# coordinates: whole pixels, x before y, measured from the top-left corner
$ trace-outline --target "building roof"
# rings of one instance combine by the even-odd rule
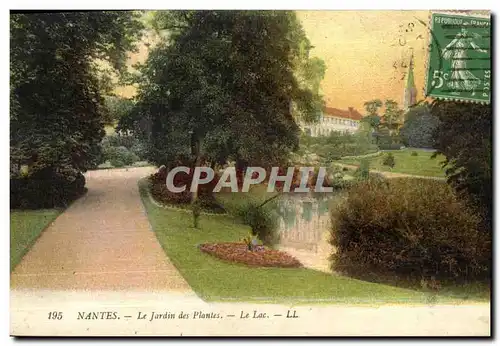
[[[359,112],[352,107],[350,107],[346,110],[330,107],[325,107],[323,112],[325,116],[339,117],[354,120],[361,120],[363,117]]]

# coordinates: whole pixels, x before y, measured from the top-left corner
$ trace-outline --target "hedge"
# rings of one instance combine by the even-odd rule
[[[485,278],[489,276],[491,256],[491,238],[480,230],[480,216],[472,212],[464,201],[459,199],[450,187],[442,182],[431,180],[401,178],[382,181],[369,180],[355,185],[349,192],[345,201],[331,211],[332,226],[331,233],[331,243],[337,250],[332,256],[333,264],[338,271],[350,272],[354,273],[360,270],[367,272],[391,273],[414,279],[431,278],[462,280]]]
[[[34,175],[27,177],[23,177],[10,180],[10,209],[38,209],[45,208],[64,207],[74,200],[82,195],[86,192],[84,175],[79,173],[75,176],[70,176],[58,174],[50,170],[44,170],[38,172]]]

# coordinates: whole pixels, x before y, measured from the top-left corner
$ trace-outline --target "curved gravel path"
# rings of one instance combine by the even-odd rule
[[[89,290],[127,290],[154,291],[163,290],[189,292],[190,288],[186,282],[166,256],[152,231],[140,198],[137,184],[138,180],[154,171],[152,167],[90,171],[86,173],[88,191],[86,195],[76,201],[45,230],[29,252],[11,274],[11,289]]]

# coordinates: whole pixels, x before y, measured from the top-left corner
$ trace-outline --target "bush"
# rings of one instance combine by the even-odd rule
[[[378,148],[381,150],[400,150],[403,145],[400,136],[396,135],[391,135],[388,131],[387,129],[383,129],[378,133],[376,135],[378,138]]]
[[[116,158],[116,157],[109,160],[110,164],[115,168],[121,168],[127,165],[125,163],[121,158]]]
[[[129,114],[134,106],[134,102],[132,100],[120,97],[114,96],[106,96],[105,99],[105,106],[106,110],[105,114],[104,119],[106,123],[112,124]]]
[[[258,237],[264,244],[270,246],[275,245],[278,241],[278,235],[277,231],[278,229],[277,216],[269,206],[260,206],[256,203],[250,201],[240,207],[238,211],[238,216],[242,219],[243,223],[251,227],[251,231],[253,235]]]
[[[360,161],[360,165],[357,169],[355,173],[355,176],[359,179],[368,179],[370,172],[369,173],[370,165],[370,161],[364,159]]]
[[[164,204],[188,204],[191,202],[192,196],[188,188],[183,192],[179,193],[175,193],[171,191],[167,188],[165,180],[160,181],[155,179],[154,177],[150,177],[151,187],[151,193],[154,199]],[[179,177],[183,174],[178,174]],[[175,186],[180,186],[174,183]]]
[[[455,279],[488,278],[491,259],[491,240],[485,233],[480,231],[480,217],[469,209],[464,201],[460,200],[450,187],[445,183],[433,180],[417,179],[392,179],[381,182],[369,181],[359,183],[350,190],[345,201],[332,210],[331,244],[336,247],[336,253],[331,256],[337,270],[353,273],[360,270],[367,272],[392,273],[419,280],[433,276],[439,279]]]
[[[395,159],[393,154],[392,153],[388,153],[384,158],[383,161],[383,165],[388,166],[391,168],[394,168],[395,164]]]
[[[410,147],[425,148],[434,148],[435,142],[433,135],[440,122],[438,118],[430,113],[429,106],[425,104],[410,109],[406,115],[406,119],[404,124],[400,131],[403,142]]]
[[[102,146],[119,147],[124,147],[128,149],[130,149],[135,146],[139,144],[140,144],[137,138],[136,138],[132,136],[115,135],[112,135],[104,137],[101,143]]]
[[[101,157],[99,161],[101,164],[109,161],[113,167],[118,167],[129,166],[139,161],[146,156],[147,147],[138,140],[138,139],[132,136],[124,136],[112,135],[104,138],[101,143]]]
[[[145,144],[141,143],[136,143],[130,147],[129,150],[138,157],[138,158],[143,159],[147,156],[147,148]]]
[[[103,161],[108,161],[109,160],[111,164],[115,167],[119,167],[128,166],[140,160],[138,156],[127,149],[126,147],[122,146],[117,147],[111,146],[103,147]]]
[[[82,195],[86,192],[84,175],[80,173],[73,175],[65,175],[59,174],[49,169],[39,171],[34,175],[27,177],[23,177],[10,180],[10,209],[34,209],[47,208],[64,207]]]
[[[345,156],[355,156],[369,154],[377,151],[377,146],[371,143],[371,134],[361,130],[354,134],[338,132],[333,132],[328,136],[316,137],[304,136],[301,140],[301,146],[311,152],[319,156],[320,160],[326,163],[330,163],[333,161],[338,160]]]
[[[157,173],[151,175],[149,179],[151,184],[151,193],[154,199],[164,204],[184,205],[190,207],[190,203],[192,202],[192,192],[191,194],[190,189],[192,178],[192,174],[187,174],[182,172],[175,175],[173,185],[176,187],[186,186],[186,190],[180,193],[176,193],[169,190],[166,185],[167,169],[162,167]],[[198,197],[196,206],[201,210],[213,213],[225,213],[226,211],[221,204],[217,202],[212,192],[220,177],[216,176],[211,182],[204,184],[200,184],[198,188]],[[205,178],[205,174],[201,174],[201,178]]]
[[[397,143],[385,143],[379,144],[379,149],[382,150],[400,150],[402,147],[402,145],[403,144],[395,142]]]
[[[418,153],[416,151],[412,151],[411,156],[418,156]]]

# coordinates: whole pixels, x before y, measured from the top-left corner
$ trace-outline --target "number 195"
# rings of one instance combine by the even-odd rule
[[[50,319],[55,320],[60,320],[64,317],[63,316],[62,312],[58,312],[54,311],[53,312],[49,312],[48,317],[49,321]]]

